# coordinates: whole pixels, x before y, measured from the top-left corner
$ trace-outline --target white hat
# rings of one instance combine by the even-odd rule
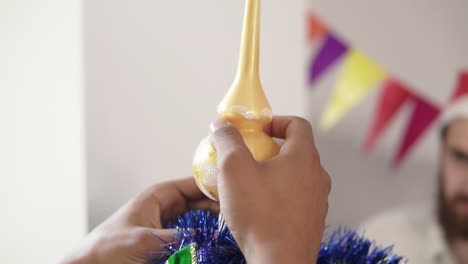
[[[448,106],[444,111],[442,115],[441,122],[441,127],[445,127],[455,120],[461,118],[468,118],[468,94],[459,98],[453,103]]]

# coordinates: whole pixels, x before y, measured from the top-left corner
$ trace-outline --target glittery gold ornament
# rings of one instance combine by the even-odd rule
[[[269,160],[279,153],[279,146],[270,136],[263,132],[263,128],[272,120],[272,113],[270,105],[264,93],[259,76],[259,42],[260,20],[260,0],[246,0],[246,4],[242,39],[238,70],[235,80],[228,92],[218,106],[218,116],[225,119],[238,129],[242,136],[244,141],[256,160],[261,161]],[[217,176],[218,172],[216,151],[209,141],[208,137],[201,141],[196,151],[193,162],[193,170],[196,181],[201,190],[209,197],[214,200],[218,200],[217,183]]]

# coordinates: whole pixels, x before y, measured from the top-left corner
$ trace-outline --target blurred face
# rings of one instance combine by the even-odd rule
[[[441,219],[446,230],[451,238],[460,238],[468,240],[468,117],[462,119],[458,119],[451,123],[447,131],[442,153],[443,164],[442,169],[440,207]]]

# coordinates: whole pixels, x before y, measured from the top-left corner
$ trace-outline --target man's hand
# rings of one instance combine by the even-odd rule
[[[145,263],[150,257],[149,252],[160,250],[160,246],[163,242],[159,238],[169,242],[173,240],[170,236],[177,232],[176,230],[162,229],[163,225],[178,215],[192,209],[207,209],[216,212],[219,208],[218,204],[205,197],[198,188],[192,176],[191,178],[169,182],[153,186],[130,201],[88,235],[78,250],[61,263],[66,264],[106,264],[110,263],[121,264]]]
[[[212,125],[212,139],[218,154],[218,165],[221,170],[218,181],[218,189],[221,207],[227,223],[247,260],[250,264],[277,263],[312,263],[316,261],[324,226],[328,205],[328,195],[330,191],[330,178],[321,165],[318,153],[315,147],[311,128],[308,122],[302,119],[293,117],[275,117],[265,131],[273,137],[284,139],[285,141],[278,156],[267,162],[256,162],[245,145],[238,131],[224,121],[219,120]],[[153,186],[130,201],[112,216],[90,233],[77,251],[61,263],[66,264],[105,264],[109,263],[124,264],[145,263],[150,257],[149,252],[159,250],[163,240],[172,241],[170,237],[176,230],[161,229],[166,222],[185,211],[193,209],[210,209],[216,212],[219,208],[218,204],[206,198],[197,187],[193,178]]]
[[[278,156],[267,162],[256,162],[244,142],[238,131],[224,120],[216,120],[211,127],[212,132],[211,137],[218,154],[218,166],[220,170],[218,181],[218,189],[220,200],[221,210],[224,214],[226,222],[247,259],[248,263],[260,264],[267,263],[314,263],[317,257],[324,228],[325,219],[328,208],[328,197],[331,187],[330,177],[322,167],[314,142],[311,126],[306,120],[294,117],[275,117],[265,131],[273,137],[284,139],[285,141]]]

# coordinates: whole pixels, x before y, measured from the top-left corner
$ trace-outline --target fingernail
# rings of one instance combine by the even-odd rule
[[[230,124],[227,120],[219,118],[220,119],[217,119],[210,124],[210,128],[211,132],[213,132],[217,130],[222,127],[224,127],[230,125]]]

